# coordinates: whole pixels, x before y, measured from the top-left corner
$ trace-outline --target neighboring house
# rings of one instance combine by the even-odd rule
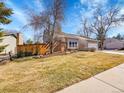
[[[16,54],[17,52],[16,48],[17,50],[17,45],[19,45],[23,44],[23,38],[21,33],[15,33],[5,32],[5,34],[2,38],[2,42],[0,44],[1,45],[3,46],[4,44],[6,46],[4,50],[2,50],[4,51],[0,53],[1,54],[8,54],[10,51],[12,54]]]
[[[88,48],[95,48],[97,51],[98,47],[98,43],[97,40],[95,40],[81,36],[72,34],[69,34],[61,32],[62,33],[58,33],[56,34],[55,32],[54,39],[61,42],[61,44],[57,47],[61,47],[61,49],[66,50],[82,50]],[[48,38],[46,37],[49,37],[44,35],[44,42],[47,42]]]
[[[124,48],[124,41],[122,40],[115,39],[111,38],[109,38],[105,40],[104,45],[104,49],[110,50],[114,50]]]

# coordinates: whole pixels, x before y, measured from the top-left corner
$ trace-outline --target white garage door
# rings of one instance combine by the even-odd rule
[[[98,44],[96,43],[88,43],[88,48],[93,48],[98,49]]]

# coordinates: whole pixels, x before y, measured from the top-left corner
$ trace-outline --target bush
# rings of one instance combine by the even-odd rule
[[[34,55],[31,53],[33,52],[25,52],[25,57],[30,56]]]
[[[94,48],[81,48],[83,49],[79,49],[79,51],[86,51],[95,52],[97,50]]]
[[[17,53],[17,58],[26,57],[34,55],[31,53],[33,52],[21,52],[21,51]]]
[[[120,48],[122,49],[118,49],[120,50],[124,50],[124,48]]]
[[[95,52],[97,50],[94,48],[90,48],[90,52]]]
[[[79,49],[79,51],[88,51],[88,48],[81,48],[83,49]]]
[[[20,52],[17,53],[17,58],[24,57],[25,57],[25,53],[20,51]]]

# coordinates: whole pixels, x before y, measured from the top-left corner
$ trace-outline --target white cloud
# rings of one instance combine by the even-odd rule
[[[81,4],[87,5],[89,10],[90,9],[91,9],[99,5],[104,5],[109,1],[107,0],[80,0]]]
[[[93,14],[95,9],[96,9],[96,7],[100,5],[101,6],[105,6],[107,4],[108,0],[80,0],[80,3],[83,5],[87,6],[87,9],[83,8],[82,7],[81,14],[84,14],[81,16],[84,16],[90,18],[91,18]]]
[[[105,9],[106,10],[108,3],[109,0],[80,0],[81,4],[87,6],[88,8],[87,9],[83,8],[81,12],[82,16],[84,16],[88,18],[92,18],[90,20],[91,22],[92,20],[93,11],[96,9],[94,8],[98,6],[96,5],[101,5],[102,8],[102,5]],[[120,33],[124,34],[124,22],[123,22],[117,27],[113,28],[112,32],[110,31],[112,33],[109,33],[109,36],[114,36],[118,34],[119,33]],[[118,3],[117,1],[116,6],[120,6],[121,8],[119,15],[120,15],[124,14],[124,8],[122,4],[121,6],[122,2],[124,5],[124,0],[118,0]]]
[[[39,11],[43,11],[44,8],[43,7],[42,0],[34,0],[34,3],[37,8]]]
[[[119,14],[121,15],[124,14],[124,7],[122,7]]]
[[[26,15],[27,16],[24,10],[20,9],[13,3],[12,4],[12,0],[11,2],[10,0],[6,2],[7,5],[13,9],[14,14],[11,16],[15,19],[13,20],[17,20],[22,24],[26,24],[27,22],[27,21],[26,17],[27,19]]]
[[[27,24],[27,17],[28,19],[26,12],[26,10],[18,8],[12,1],[13,0],[7,0],[6,3],[7,5],[13,9],[14,14],[11,16],[16,20],[20,22],[20,23],[24,25]],[[36,6],[38,11],[43,11],[42,1],[40,0],[34,0],[33,2],[35,6],[35,8]],[[29,8],[32,6],[28,3],[25,4],[28,6],[31,6]],[[27,8],[28,8],[29,7],[27,7]]]
[[[5,26],[5,25],[2,26],[3,28],[11,30],[13,29],[19,31],[20,31],[23,33],[26,40],[29,38],[33,37],[33,36],[32,32],[26,32],[28,31],[25,32],[21,31],[23,27],[24,25],[28,24],[28,19],[27,21],[28,17],[28,13],[26,13],[26,9],[21,8],[15,4],[13,0],[6,0],[5,3],[6,3],[8,7],[12,8],[14,13],[12,16],[12,21],[14,21],[10,24]],[[34,9],[34,12],[39,12],[39,10],[42,11],[43,9],[42,1],[40,0],[31,0],[29,4],[29,1],[27,0],[23,0],[25,1],[23,6],[27,8],[28,9],[29,8]],[[17,22],[19,23],[16,23]]]

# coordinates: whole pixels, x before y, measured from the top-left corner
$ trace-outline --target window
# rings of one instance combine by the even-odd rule
[[[72,47],[75,47],[75,42],[72,42]]]
[[[75,42],[75,47],[77,47],[77,42]]]
[[[78,43],[75,41],[69,41],[69,48],[77,48],[78,47]]]
[[[72,43],[70,41],[69,43],[69,47],[71,47]]]

